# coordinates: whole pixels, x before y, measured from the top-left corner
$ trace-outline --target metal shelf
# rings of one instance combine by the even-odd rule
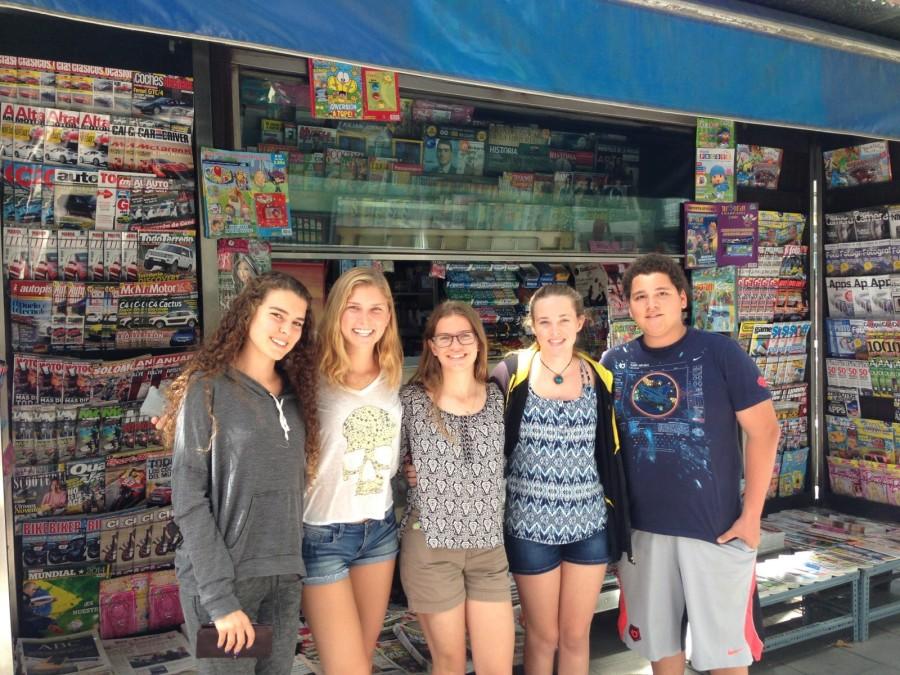
[[[860,570],[859,588],[860,602],[858,626],[858,636],[853,639],[867,640],[869,636],[869,624],[874,621],[894,615],[900,614],[900,600],[887,603],[874,608],[871,607],[871,584],[873,577],[888,572],[900,571],[900,559],[898,559]]]

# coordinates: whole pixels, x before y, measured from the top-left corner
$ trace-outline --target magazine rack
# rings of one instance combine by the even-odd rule
[[[860,571],[855,571],[850,573],[776,593],[761,598],[761,607],[769,607],[783,603],[789,603],[799,599],[804,606],[815,596],[824,591],[849,585],[851,597],[850,611],[831,618],[816,621],[800,627],[776,634],[764,640],[765,650],[769,651],[831,633],[852,628],[854,641],[860,640]]]
[[[867,640],[869,636],[869,624],[874,621],[894,615],[900,614],[900,600],[895,600],[872,608],[872,591],[874,578],[886,573],[892,576],[900,570],[900,559],[898,559],[860,570],[859,585],[859,608],[858,627],[854,632],[854,639]]]

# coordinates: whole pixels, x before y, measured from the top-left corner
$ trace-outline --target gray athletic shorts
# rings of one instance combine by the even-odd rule
[[[756,593],[755,572],[756,552],[738,539],[721,545],[696,539],[664,535],[635,530],[631,533],[635,565],[623,558],[617,567],[621,588],[619,626],[620,636],[627,646],[652,662],[687,650],[693,669],[702,670],[747,666],[760,659],[763,645],[754,608]]]

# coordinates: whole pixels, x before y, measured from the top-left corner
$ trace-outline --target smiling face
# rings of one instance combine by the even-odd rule
[[[252,358],[262,358],[273,361],[279,361],[291,351],[300,339],[307,312],[307,301],[290,290],[274,289],[267,293],[259,305],[248,327],[248,334],[241,353]]]
[[[472,326],[466,317],[459,315],[449,315],[442,318],[436,323],[434,336],[429,340],[430,350],[438,360],[445,375],[452,370],[462,370],[474,373],[474,365],[479,353],[478,338]],[[444,344],[449,340],[449,344]]]
[[[368,284],[361,284],[356,286],[350,295],[341,314],[340,329],[346,348],[349,353],[362,349],[372,351],[383,336],[390,321],[390,303],[383,293],[375,286]]]
[[[646,345],[652,348],[664,347],[673,344],[683,336],[686,331],[682,318],[682,312],[687,306],[687,297],[685,292],[677,289],[667,274],[658,271],[650,274],[637,274],[632,281],[629,302],[629,313],[643,333],[644,341]]]
[[[534,334],[540,349],[545,354],[547,358],[571,356],[575,347],[577,335],[583,326],[586,318],[577,314],[575,305],[571,299],[564,295],[549,295],[540,299],[533,304],[531,317]]]

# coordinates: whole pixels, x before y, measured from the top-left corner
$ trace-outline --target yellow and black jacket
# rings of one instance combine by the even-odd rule
[[[623,553],[632,558],[630,517],[627,487],[614,416],[612,390],[613,376],[605,367],[582,352],[578,352],[577,356],[593,368],[597,377],[597,423],[595,443],[595,458],[607,505],[607,525],[611,560],[616,562]],[[506,402],[505,415],[505,457],[510,457],[519,440],[519,431],[527,397],[530,370],[538,351],[535,345],[529,348],[510,353],[492,372],[491,378],[504,392]]]

